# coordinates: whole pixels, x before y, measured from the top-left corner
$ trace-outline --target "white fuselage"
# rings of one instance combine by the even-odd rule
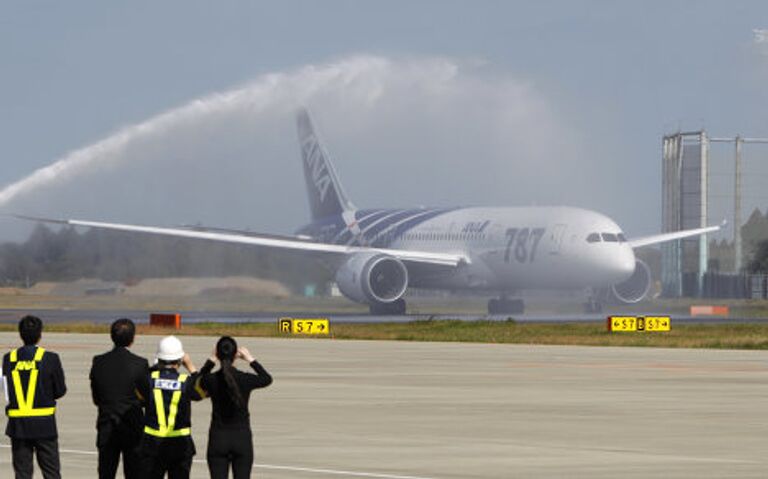
[[[608,287],[628,279],[635,270],[635,256],[617,224],[606,216],[584,209],[565,207],[501,207],[495,208],[477,207],[459,209],[445,213],[422,223],[392,239],[389,248],[465,254],[472,260],[451,275],[413,274],[411,280],[413,286],[429,288],[480,289],[511,291],[526,289],[571,289],[587,287]]]

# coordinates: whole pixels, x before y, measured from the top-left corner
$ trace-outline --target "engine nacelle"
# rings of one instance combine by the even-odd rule
[[[336,271],[335,279],[340,291],[348,298],[357,302],[371,304],[388,304],[399,300],[404,294],[408,286],[408,272],[406,266],[398,259],[381,253],[361,253],[353,256]]]
[[[612,298],[621,303],[630,304],[639,302],[645,298],[649,293],[652,281],[650,269],[643,261],[636,259],[635,271],[630,278],[621,283],[612,286],[610,290]]]

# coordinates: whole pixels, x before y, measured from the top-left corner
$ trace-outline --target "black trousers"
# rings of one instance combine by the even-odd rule
[[[99,479],[115,479],[121,455],[123,459],[123,471],[125,479],[140,479],[141,475],[141,458],[139,448],[140,443],[136,438],[136,434],[131,431],[126,431],[119,429],[110,429],[102,428],[99,431],[98,452],[98,471]]]
[[[42,472],[44,479],[60,479],[60,462],[58,442],[57,438],[37,439],[21,439],[11,438],[13,467],[16,479],[31,479],[33,476],[33,453],[36,454],[38,464]]]
[[[169,479],[188,479],[190,475],[195,448],[191,436],[159,439],[149,435],[145,435],[142,441],[140,452],[144,463],[144,479],[164,479],[166,472]]]
[[[226,429],[210,427],[207,454],[207,461],[211,479],[227,479],[230,467],[231,467],[234,479],[241,479],[250,478],[254,459],[251,430],[247,429]]]

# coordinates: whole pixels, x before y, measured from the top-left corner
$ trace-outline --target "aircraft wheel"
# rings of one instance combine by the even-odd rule
[[[391,303],[384,303],[386,304],[379,303],[369,304],[369,311],[371,315],[378,315],[382,316],[393,315],[404,315],[406,311],[406,304],[405,300],[401,298]]]
[[[603,309],[603,303],[593,297],[590,297],[584,305],[584,309],[586,314],[598,313],[602,313]]]
[[[493,315],[498,314],[522,314],[524,311],[524,304],[523,300],[519,299],[512,300],[508,299],[497,299],[495,298],[488,301],[488,313]]]
[[[406,304],[405,300],[401,298],[394,302],[390,304],[390,310],[392,315],[404,315],[406,312]]]
[[[487,305],[488,313],[492,315],[496,314],[500,314],[499,305],[500,300],[493,298],[488,301],[488,307]]]

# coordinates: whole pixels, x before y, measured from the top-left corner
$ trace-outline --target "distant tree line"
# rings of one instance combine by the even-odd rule
[[[747,266],[748,271],[752,273],[768,273],[768,240],[764,240],[757,243],[751,260]]]
[[[760,265],[767,252],[762,245],[768,238],[768,213],[764,214],[760,209],[755,208],[746,222],[741,226],[742,248],[742,267],[748,272],[768,272],[767,263]],[[710,269],[725,271],[733,271],[735,267],[735,250],[733,241],[725,238],[719,240],[711,239],[709,243],[709,251]]]
[[[70,226],[55,230],[39,223],[25,242],[0,244],[0,282],[6,286],[26,286],[42,281],[68,281],[84,278],[97,278],[103,280],[129,282],[147,278],[249,276],[277,280],[299,293],[307,283],[322,285],[331,280],[330,274],[320,266],[292,255],[256,247],[151,235],[92,229],[81,233]]]

